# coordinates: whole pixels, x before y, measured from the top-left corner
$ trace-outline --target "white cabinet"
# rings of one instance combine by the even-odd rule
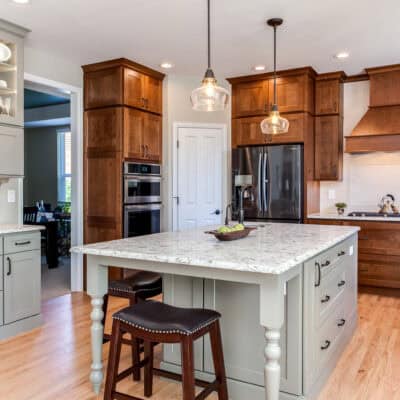
[[[19,128],[8,126],[0,126],[0,179],[2,175],[11,176],[24,176],[24,132],[23,128]]]
[[[28,317],[40,314],[40,268],[38,271],[38,266],[40,266],[40,250],[35,250],[13,254],[4,255],[4,262],[5,266],[4,270],[4,323],[9,324]]]

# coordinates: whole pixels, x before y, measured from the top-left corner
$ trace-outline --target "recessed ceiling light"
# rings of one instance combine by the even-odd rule
[[[345,59],[349,57],[349,53],[347,52],[340,52],[336,54],[335,57],[337,59]]]
[[[31,3],[31,0],[12,0],[13,3],[21,5],[26,5]]]
[[[165,69],[170,69],[174,67],[174,65],[172,63],[168,62],[164,62],[160,64],[161,67]]]
[[[257,65],[253,67],[253,70],[258,71],[263,71],[267,68],[266,67],[265,65]]]

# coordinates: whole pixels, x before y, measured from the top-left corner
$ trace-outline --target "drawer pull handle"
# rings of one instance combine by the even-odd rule
[[[346,253],[345,251],[341,251],[338,253],[338,257],[344,256]]]
[[[325,263],[321,264],[322,267],[326,267],[330,265],[330,261],[328,259]]]
[[[359,240],[367,240],[370,238],[367,236],[359,236]]]
[[[342,319],[338,322],[337,326],[340,327],[341,327],[345,325],[346,321],[345,319]]]
[[[328,349],[331,343],[329,340],[326,340],[324,345],[321,346],[321,350],[325,350]]]
[[[338,287],[340,287],[344,286],[346,282],[343,280],[342,280],[338,283]]]
[[[28,245],[31,244],[31,241],[26,241],[24,242],[15,242],[15,245],[18,246]]]
[[[10,257],[7,257],[8,267],[8,271],[6,275],[9,276],[12,274],[12,263]]]
[[[316,287],[320,286],[321,280],[321,267],[319,263],[317,262],[316,261],[315,265],[317,268],[318,275],[317,280],[316,284],[315,282],[315,287]]]
[[[322,300],[321,298],[321,303],[325,303],[329,301],[330,300],[330,296],[328,295],[326,295]]]

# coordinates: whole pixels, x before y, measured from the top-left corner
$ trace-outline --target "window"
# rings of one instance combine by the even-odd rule
[[[71,134],[70,129],[63,129],[57,131],[58,139],[57,137],[58,149],[58,201],[70,203],[71,201]]]

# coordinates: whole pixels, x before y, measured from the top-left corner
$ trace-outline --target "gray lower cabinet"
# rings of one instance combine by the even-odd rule
[[[38,265],[40,266],[40,250],[33,250],[14,254],[5,255],[4,259],[5,263],[4,286],[4,323],[8,324],[35,315],[40,314],[40,271],[38,271]]]

